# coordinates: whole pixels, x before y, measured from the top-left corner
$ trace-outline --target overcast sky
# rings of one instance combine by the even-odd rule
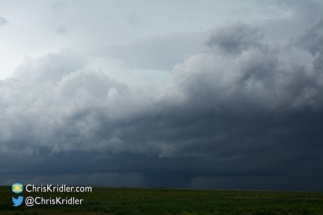
[[[29,183],[78,184],[116,186],[156,186],[198,188],[300,190],[323,191],[323,1],[206,1],[170,1],[125,1],[51,1],[0,1],[0,184],[10,185],[14,182]]]

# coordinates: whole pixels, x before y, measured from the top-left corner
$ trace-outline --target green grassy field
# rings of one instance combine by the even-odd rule
[[[19,195],[11,193],[11,187],[6,187],[2,186],[0,189],[0,214],[36,214],[40,215],[47,214],[120,214],[128,215],[137,214],[155,215],[160,214],[175,214],[182,215],[205,214],[209,215],[214,214],[253,215],[301,215],[305,214],[316,215],[323,215],[323,193],[297,192],[256,191],[204,190],[182,189],[166,189],[158,188],[154,189],[146,188],[93,188],[93,193],[27,193],[24,191],[21,195],[25,197],[30,196],[40,196],[45,198],[54,197],[72,197],[85,199],[81,205],[39,205],[32,207],[27,207],[24,204],[18,207],[12,207],[11,196],[17,197]]]

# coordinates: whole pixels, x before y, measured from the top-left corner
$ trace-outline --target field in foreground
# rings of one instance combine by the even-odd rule
[[[0,189],[0,214],[32,214],[36,215],[55,214],[110,214],[117,215],[121,214],[128,215],[137,214],[152,215],[167,214],[190,215],[205,214],[209,215],[214,214],[223,215],[227,214],[240,215],[301,215],[305,214],[314,215],[323,215],[323,193],[297,192],[256,191],[228,190],[203,190],[181,189],[168,189],[158,188],[154,189],[146,188],[93,188],[93,192],[89,193],[26,193],[26,190],[20,195],[25,197],[30,196],[38,196],[46,198],[52,197],[72,197],[85,199],[81,205],[39,205],[32,207],[27,207],[24,204],[18,207],[12,207],[11,196],[17,197],[18,195],[11,192],[11,187],[3,185]]]

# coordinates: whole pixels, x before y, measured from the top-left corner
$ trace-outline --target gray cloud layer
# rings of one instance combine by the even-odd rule
[[[323,160],[322,136],[323,116],[323,83],[322,20],[318,20],[293,42],[279,43],[265,40],[260,29],[241,22],[234,22],[211,30],[206,43],[209,47],[206,52],[193,54],[174,66],[171,72],[171,82],[162,90],[128,85],[110,78],[103,73],[86,70],[86,59],[78,54],[67,50],[48,54],[40,58],[27,58],[16,69],[13,77],[0,82],[0,145],[1,183],[10,183],[20,177],[40,183],[56,183],[55,178],[61,178],[69,183],[80,183],[80,177],[86,177],[84,183],[123,186],[173,186],[261,189],[276,189],[323,190],[320,180],[323,176],[322,166]],[[306,183],[299,183],[304,179],[303,172],[307,175]]]
[[[240,53],[243,50],[249,47],[256,46],[260,45],[259,41],[262,37],[261,32],[257,28],[249,26],[240,22],[238,22],[233,24],[224,26],[222,27],[213,29],[211,34],[206,43],[209,46],[217,46],[222,49],[229,52],[236,52]]]

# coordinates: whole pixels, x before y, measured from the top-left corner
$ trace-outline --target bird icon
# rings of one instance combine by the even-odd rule
[[[18,198],[16,198],[12,197],[13,206],[16,207],[21,205],[23,201],[23,196],[18,196]]]

